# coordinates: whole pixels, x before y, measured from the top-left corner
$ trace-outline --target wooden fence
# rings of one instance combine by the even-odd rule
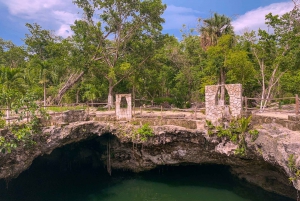
[[[295,102],[295,114],[298,115],[299,113],[299,97],[297,93],[295,96],[296,97],[291,97],[275,98],[266,99],[258,98],[250,98],[245,96],[244,98],[243,96],[244,104],[244,108],[246,112],[250,109],[250,110],[254,108],[249,107],[248,102],[249,100],[262,101],[270,101],[268,102],[275,101],[292,100],[296,101]],[[281,105],[279,101],[279,106]],[[255,109],[257,109],[256,107]]]
[[[184,109],[172,108],[169,106],[164,108],[164,104],[158,105],[156,105],[153,101],[149,100],[139,99],[135,99],[132,110],[134,115],[137,113],[142,114],[144,110],[145,111],[149,112],[154,111],[159,111],[162,113],[167,111],[190,112],[194,113],[197,117],[196,113],[199,112],[204,112],[205,108],[194,107],[189,109]],[[297,93],[294,97],[272,98],[268,99],[256,98],[243,97],[244,112],[245,111],[253,110],[253,109],[257,110],[259,108],[255,107],[255,108],[250,106],[249,101],[254,101],[258,102],[262,100],[271,102],[274,101],[279,102],[277,101],[290,100],[295,101],[295,106],[294,111],[296,115],[299,115],[299,97]],[[90,107],[97,107],[107,105],[107,103],[105,102],[97,103],[87,102],[85,103],[73,103],[69,104],[51,105],[45,105],[47,106],[40,105],[39,107],[47,109],[52,107],[55,108],[61,108],[60,112],[63,111],[64,107],[70,107],[70,109],[72,109],[71,107],[82,106],[80,107],[85,107],[86,110],[87,108],[88,115],[90,111]],[[12,120],[16,120],[19,118],[19,114],[10,109],[8,108],[0,108],[0,112],[1,111],[5,114],[6,112],[6,118],[4,118],[8,121]],[[151,104],[149,104],[137,107],[135,107],[135,103],[136,101],[140,102],[149,103]],[[22,107],[24,108],[19,108],[19,113],[23,110],[23,111],[27,109],[26,107]],[[110,108],[104,108],[104,110],[110,110]],[[25,118],[28,118],[28,114],[27,114]],[[278,103],[279,107],[282,104]],[[58,112],[56,111],[56,113],[60,113]]]

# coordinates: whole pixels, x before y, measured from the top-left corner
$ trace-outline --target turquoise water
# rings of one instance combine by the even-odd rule
[[[92,201],[102,201],[106,200],[113,201],[121,201],[119,200],[128,201],[136,200],[155,201],[180,201],[184,200],[197,201],[221,201],[225,200],[238,201],[248,201],[251,199],[243,198],[228,190],[222,189],[218,189],[206,187],[194,186],[174,186],[162,183],[154,182],[149,181],[140,179],[134,179],[130,180],[127,180],[116,186],[109,188],[98,194],[90,194],[87,200]]]
[[[199,166],[164,167],[148,172],[140,174],[135,174],[128,172],[113,171],[113,175],[109,177],[104,168],[94,169],[87,167],[70,171],[59,171],[54,167],[32,165],[34,166],[19,176],[20,177],[10,182],[6,190],[4,181],[0,181],[0,201],[290,201],[287,198],[268,193],[243,181],[237,179],[229,173],[228,167],[211,165]]]
[[[92,140],[83,142],[76,144],[71,144],[55,150],[49,155],[36,158],[30,168],[21,174],[18,178],[13,180],[8,183],[0,179],[0,201],[291,201],[290,199],[269,193],[244,181],[238,179],[230,174],[229,167],[225,166],[209,165],[184,165],[176,167],[174,166],[163,166],[151,171],[137,174],[130,172],[113,170],[112,176],[109,176],[104,165],[100,162],[96,164],[92,154],[90,157],[78,159],[82,150],[91,150],[100,153],[106,150],[106,146],[102,147],[99,143],[104,139]]]

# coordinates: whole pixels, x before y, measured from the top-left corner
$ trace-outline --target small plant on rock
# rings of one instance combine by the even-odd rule
[[[288,166],[291,172],[292,172],[292,176],[289,178],[290,182],[294,182],[293,181],[300,178],[300,170],[296,165],[296,159],[294,155],[295,154],[290,154],[288,158]]]
[[[294,154],[290,154],[288,160],[288,166],[290,170],[290,171],[294,171],[296,167],[296,160],[294,156]]]
[[[258,137],[259,133],[259,131],[258,130],[254,129],[255,130],[250,130],[249,133],[251,135],[251,139],[253,143]]]
[[[255,141],[258,136],[259,132],[256,130],[250,130],[249,132],[249,128],[251,120],[251,116],[248,117],[243,117],[239,119],[234,119],[229,122],[229,125],[225,126],[223,125],[215,127],[212,123],[211,121],[206,121],[206,123],[208,131],[208,135],[212,136],[212,135],[216,134],[218,138],[219,137],[225,138],[229,139],[233,143],[238,145],[238,147],[235,152],[235,154],[240,155],[245,155],[247,146],[246,141],[246,135],[249,133],[251,136],[252,141]]]
[[[215,128],[215,127],[211,121],[207,120],[206,121],[206,125],[208,129],[207,128],[208,132],[209,137],[210,136],[214,134],[213,131]]]
[[[150,124],[144,124],[143,126],[139,128],[134,132],[134,136],[137,137],[143,142],[147,141],[149,137],[155,136],[154,135],[154,133],[152,129],[149,125]]]

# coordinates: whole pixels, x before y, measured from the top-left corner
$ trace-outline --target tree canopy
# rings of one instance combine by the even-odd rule
[[[164,20],[162,15],[166,7],[161,0],[74,0],[75,5],[82,10],[83,15],[81,19],[77,19],[71,27],[73,34],[67,38],[58,37],[53,31],[43,29],[39,24],[26,24],[29,32],[24,36],[24,46],[17,46],[10,41],[0,40],[0,85],[1,89],[0,104],[4,107],[11,108],[17,100],[28,94],[33,94],[44,104],[86,102],[107,102],[109,108],[113,105],[113,97],[115,93],[132,93],[135,99],[148,100],[155,104],[166,102],[181,107],[190,107],[191,103],[204,101],[204,90],[206,85],[216,84],[223,85],[227,83],[241,83],[243,87],[243,95],[263,99],[258,105],[263,109],[268,103],[268,98],[290,96],[299,92],[300,82],[299,56],[300,32],[300,13],[296,5],[293,10],[281,16],[268,14],[265,21],[271,31],[262,30],[246,32],[240,36],[235,34],[229,17],[215,12],[210,18],[200,20],[198,28],[188,30],[184,25],[181,39],[162,33]]]

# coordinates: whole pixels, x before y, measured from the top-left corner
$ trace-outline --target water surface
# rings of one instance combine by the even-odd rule
[[[112,176],[108,175],[104,168],[93,169],[89,167],[84,167],[75,170],[59,171],[53,167],[34,165],[30,169],[21,174],[18,178],[10,182],[6,190],[4,181],[0,181],[0,201],[186,201],[286,201],[290,201],[290,199],[269,193],[259,188],[237,179],[229,173],[228,167],[211,165],[197,166],[162,167],[152,171],[140,174],[136,174],[128,172],[114,171]]]

